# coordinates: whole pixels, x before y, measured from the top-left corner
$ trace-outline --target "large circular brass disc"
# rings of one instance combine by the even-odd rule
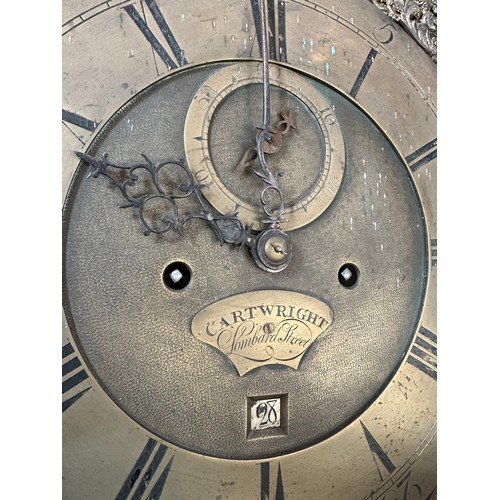
[[[220,244],[208,225],[192,220],[181,235],[171,232],[161,237],[143,235],[141,222],[132,209],[119,209],[124,200],[119,191],[103,179],[86,179],[87,167],[81,164],[69,193],[64,212],[64,306],[76,340],[93,373],[116,404],[140,424],[167,442],[202,454],[231,459],[251,459],[274,456],[305,448],[335,433],[363,411],[384,388],[403,360],[417,327],[426,285],[426,233],[420,203],[405,165],[380,129],[345,96],[309,78],[307,82],[332,100],[345,142],[346,162],[342,187],[326,210],[312,222],[289,233],[295,251],[288,269],[274,275],[257,268],[249,252]],[[286,366],[263,366],[240,376],[234,366],[217,350],[197,340],[190,331],[192,317],[212,303],[237,294],[258,290],[289,290],[317,298],[327,304],[335,314],[332,325],[307,349],[297,370]],[[142,152],[155,162],[184,157],[184,120],[193,96],[210,75],[224,67],[224,62],[177,71],[136,96],[106,124],[89,149],[95,157],[107,153],[114,162],[128,164],[140,161]],[[264,439],[247,439],[247,397],[288,394],[288,434]],[[163,271],[172,261],[184,262],[192,272],[190,285],[178,292],[164,286]],[[344,287],[337,276],[344,264],[353,264],[359,271],[359,280],[355,287]],[[196,209],[188,203],[182,210]]]

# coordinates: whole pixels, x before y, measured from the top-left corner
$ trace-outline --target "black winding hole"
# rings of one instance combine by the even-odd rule
[[[351,263],[346,263],[340,267],[338,274],[338,279],[340,284],[346,288],[352,288],[356,286],[359,280],[360,273],[358,267]]]
[[[175,261],[169,264],[168,264],[163,273],[163,281],[165,285],[171,290],[178,291],[182,290],[188,286],[191,280],[192,276],[192,272],[189,266],[183,262],[179,261]]]

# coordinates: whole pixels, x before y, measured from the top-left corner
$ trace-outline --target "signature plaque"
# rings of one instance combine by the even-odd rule
[[[279,290],[266,290],[245,293],[232,296],[213,303],[196,314],[192,321],[191,330],[195,338],[214,347],[227,356],[241,376],[260,366],[281,364],[297,369],[305,352],[320,334],[330,327],[333,321],[333,312],[327,304],[315,298],[301,293]]]

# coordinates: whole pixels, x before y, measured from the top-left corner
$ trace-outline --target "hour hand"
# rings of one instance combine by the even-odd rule
[[[137,208],[144,227],[143,234],[148,235],[165,233],[172,230],[182,233],[187,222],[193,219],[205,220],[212,228],[216,234],[221,244],[227,243],[252,247],[255,242],[255,238],[252,234],[251,227],[245,227],[241,220],[237,217],[237,213],[225,215],[215,212],[210,208],[201,192],[207,185],[197,183],[190,169],[186,167],[182,161],[169,160],[156,164],[143,154],[144,161],[130,165],[121,165],[110,160],[107,154],[100,158],[77,152],[77,156],[90,166],[89,178],[103,176],[111,180],[119,189],[126,201],[120,208]],[[183,175],[185,181],[178,184],[177,188],[167,191],[159,179],[160,171],[166,169],[176,170]],[[199,205],[199,210],[193,213],[180,213],[179,199],[194,197]],[[140,196],[131,194],[132,189],[138,184],[139,174],[146,177],[151,188],[149,192]],[[153,219],[150,214],[153,207],[162,206],[161,214]]]
[[[192,219],[203,220],[209,224],[216,234],[221,245],[225,243],[248,247],[258,267],[268,272],[279,272],[287,266],[291,256],[291,246],[287,235],[277,228],[270,228],[256,235],[252,231],[252,226],[245,226],[236,213],[224,215],[214,211],[210,208],[201,191],[209,187],[204,184],[198,184],[189,168],[181,161],[169,160],[156,164],[143,154],[144,162],[136,163],[129,166],[111,162],[107,153],[100,158],[77,152],[78,156],[92,168],[88,177],[96,178],[102,175],[109,179],[118,187],[126,201],[120,208],[137,208],[144,227],[143,235],[160,234],[173,230],[182,234],[185,225]],[[186,182],[178,184],[177,189],[170,192],[165,190],[159,180],[159,174],[161,169],[176,169],[185,175]],[[154,188],[149,193],[138,196],[131,194],[129,190],[135,187],[139,177],[139,171],[145,172],[150,184]],[[194,196],[199,208],[197,212],[181,214],[179,207],[178,200]],[[158,201],[164,210],[152,220],[149,213],[154,205],[158,211]]]

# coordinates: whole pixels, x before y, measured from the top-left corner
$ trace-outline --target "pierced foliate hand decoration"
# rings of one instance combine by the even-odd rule
[[[264,7],[265,1],[261,0],[258,4],[262,21],[259,32],[263,61],[263,77],[262,81],[263,93],[263,128],[257,133],[256,144],[257,156],[261,166],[260,170],[254,169],[254,173],[266,184],[260,195],[260,200],[265,214],[261,220],[263,224],[269,224],[270,228],[262,232],[257,239],[257,245],[251,249],[256,262],[262,269],[277,272],[285,269],[291,260],[292,250],[289,236],[279,228],[283,220],[282,215],[285,207],[283,194],[278,180],[282,173],[274,173],[269,169],[264,155],[265,151],[265,145],[269,143],[271,136],[270,113],[269,59],[268,34],[268,9]]]
[[[259,6],[262,22],[259,34],[261,43],[263,60],[263,127],[257,135],[256,142],[256,146],[257,156],[261,166],[261,170],[254,170],[255,174],[263,180],[266,185],[261,192],[260,198],[266,217],[261,220],[265,224],[270,224],[272,229],[279,229],[280,225],[283,221],[281,216],[284,210],[284,200],[282,191],[279,185],[278,179],[282,174],[279,172],[275,174],[269,169],[264,155],[265,149],[265,145],[269,143],[271,136],[270,113],[269,63],[268,34],[268,10],[264,7],[264,0],[260,0]],[[278,202],[273,203],[268,197],[269,193],[274,193],[274,196],[278,198]]]
[[[278,499],[341,498],[365,500],[435,500],[437,343],[436,308],[437,247],[436,196],[437,154],[434,62],[403,29],[368,1],[328,2],[293,0],[258,0],[178,2],[155,0],[109,2],[104,8],[100,0],[63,0],[62,187],[67,192],[62,206],[62,409],[64,497],[133,500],[177,498]]]
[[[291,252],[288,236],[274,225],[257,235],[253,235],[251,225],[246,227],[238,217],[237,212],[227,215],[217,213],[210,209],[201,191],[210,187],[206,184],[198,184],[189,168],[181,161],[169,160],[156,164],[143,154],[144,162],[136,163],[129,166],[120,165],[110,161],[107,153],[100,158],[77,152],[76,154],[92,168],[88,176],[96,178],[103,176],[111,180],[119,189],[126,201],[120,208],[138,208],[140,218],[144,226],[143,235],[167,233],[172,230],[182,233],[187,222],[193,219],[205,220],[215,232],[221,244],[226,243],[249,247],[256,264],[262,269],[271,272],[277,272],[283,270],[290,260]],[[178,184],[176,189],[169,192],[163,187],[159,179],[162,169],[180,169],[188,181]],[[136,186],[139,179],[137,172],[142,170],[146,172],[154,192],[138,196],[131,195],[130,190]],[[177,201],[194,196],[201,208],[198,212],[181,214]],[[158,212],[158,207],[153,205],[159,202],[164,204],[156,216],[148,216],[148,212]],[[272,185],[263,189],[263,194]],[[118,179],[125,173],[123,180]]]
[[[221,244],[226,243],[251,246],[255,245],[255,238],[251,233],[251,227],[246,228],[238,218],[236,213],[228,215],[222,215],[211,211],[201,191],[209,187],[205,184],[198,184],[194,178],[192,172],[180,161],[168,160],[155,165],[147,156],[143,154],[144,162],[134,164],[130,166],[119,165],[109,160],[107,154],[100,158],[77,152],[76,154],[92,168],[88,177],[95,177],[104,176],[111,180],[119,189],[127,202],[120,208],[137,208],[144,227],[144,235],[168,233],[172,229],[182,234],[185,224],[192,219],[200,219],[208,222],[215,232]],[[167,192],[159,180],[161,169],[178,169],[186,175],[187,182],[178,184],[177,195],[173,192]],[[154,188],[154,193],[137,197],[130,194],[129,188],[135,187],[139,177],[136,172],[141,170],[145,171]],[[201,208],[197,213],[180,214],[177,200],[195,196]],[[166,203],[167,208],[163,209],[159,219],[161,226],[157,228],[146,214],[153,203],[158,201]],[[125,179],[121,181],[117,180],[121,171],[126,173]]]
[[[121,208],[138,208],[145,235],[166,233],[173,229],[182,234],[185,224],[192,219],[200,219],[208,222],[215,232],[221,244],[228,243],[248,247],[258,267],[269,272],[278,272],[286,268],[291,259],[291,243],[287,234],[279,228],[284,221],[282,215],[285,208],[284,196],[279,183],[282,172],[273,173],[268,167],[264,153],[277,151],[281,146],[282,136],[288,133],[291,128],[296,128],[296,118],[293,112],[280,112],[281,119],[274,128],[270,124],[269,55],[268,44],[268,9],[264,7],[264,3],[260,0],[259,7],[262,21],[259,32],[262,47],[263,65],[262,87],[263,91],[263,126],[259,128],[256,138],[256,145],[252,149],[257,155],[256,162],[261,164],[254,167],[253,171],[265,184],[260,193],[260,202],[264,213],[260,221],[269,227],[256,235],[252,233],[252,225],[246,226],[238,217],[238,211],[225,215],[213,211],[202,193],[202,189],[210,189],[208,184],[198,184],[191,170],[181,161],[167,160],[156,165],[143,153],[144,162],[127,166],[119,165],[109,160],[107,152],[102,159],[78,152],[78,156],[92,167],[89,176],[96,178],[101,175],[110,179],[120,190],[127,202]],[[166,191],[159,179],[161,169],[180,169],[186,176],[187,182],[178,184],[174,192]],[[137,172],[142,170],[146,172],[154,192],[134,197],[128,189],[136,186],[139,179]],[[180,213],[177,201],[191,196],[195,197],[201,208],[195,213]],[[247,154],[242,160],[244,169]],[[120,179],[125,171],[125,179]]]

